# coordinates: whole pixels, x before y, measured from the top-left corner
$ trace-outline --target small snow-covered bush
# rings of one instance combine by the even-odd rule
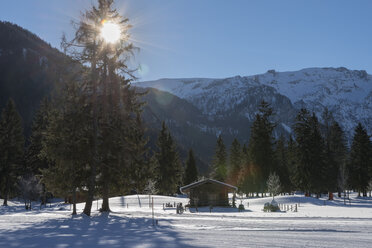
[[[275,212],[280,211],[280,209],[277,203],[274,200],[270,203],[268,202],[264,204],[264,206],[263,211],[266,212]]]
[[[244,211],[245,209],[244,205],[243,204],[239,204],[238,208],[240,212],[241,211]]]

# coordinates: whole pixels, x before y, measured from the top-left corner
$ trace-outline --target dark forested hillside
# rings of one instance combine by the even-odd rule
[[[22,117],[24,122],[25,132],[27,136],[30,134],[30,128],[35,110],[37,109],[42,98],[49,94],[58,80],[62,67],[63,54],[43,41],[38,37],[30,32],[14,24],[7,22],[0,22],[0,108],[4,107],[9,97],[13,98]]]

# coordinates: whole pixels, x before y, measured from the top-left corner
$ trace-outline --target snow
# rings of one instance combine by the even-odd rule
[[[372,240],[372,198],[358,198],[353,194],[351,199],[351,205],[344,205],[343,200],[336,197],[334,201],[328,201],[324,198],[319,199],[303,197],[299,195],[291,196],[279,196],[274,198],[278,203],[292,205],[299,203],[298,212],[282,212],[268,213],[261,211],[265,202],[271,202],[272,197],[243,199],[243,203],[246,207],[245,212],[240,212],[236,209],[216,207],[209,214],[209,208],[199,208],[199,213],[192,209],[182,214],[176,214],[175,208],[167,208],[163,211],[163,203],[188,203],[188,198],[181,197],[154,196],[154,212],[158,225],[152,226],[151,212],[148,195],[136,195],[111,198],[110,203],[112,211],[109,215],[97,212],[97,201],[94,202],[92,217],[87,217],[80,214],[75,217],[71,216],[70,206],[62,203],[54,203],[49,207],[40,210],[37,204],[32,211],[25,211],[21,202],[11,201],[9,207],[0,207],[0,247],[179,247],[245,247],[370,247]],[[82,211],[84,204],[78,204],[78,212]]]
[[[224,185],[230,188],[233,188],[234,190],[238,190],[238,188],[229,184],[212,179],[208,178],[205,179],[197,181],[194,182],[184,186],[180,188],[181,193],[185,193],[183,191],[186,189],[192,188],[193,186],[203,184],[203,183],[214,182],[214,183]]]
[[[23,59],[26,60],[27,54],[27,49],[26,48],[22,48]]]
[[[371,106],[372,98],[372,76],[363,71],[351,70],[340,68],[309,68],[298,71],[282,72],[276,72],[272,71],[262,74],[244,77],[239,76],[223,79],[210,79],[206,78],[186,79],[162,79],[154,81],[140,82],[135,84],[140,87],[151,87],[166,91],[186,100],[194,105],[207,115],[215,116],[219,113],[227,113],[231,110],[251,97],[257,97],[259,101],[263,99],[275,105],[279,95],[284,96],[297,108],[305,107],[311,111],[314,111],[320,118],[325,107],[332,111],[336,120],[341,124],[349,137],[351,136],[356,125],[356,123],[360,122],[367,127],[368,131],[372,133],[372,110]],[[242,112],[241,115],[251,119],[252,110],[248,108],[247,112]]]
[[[282,127],[289,133],[293,132],[292,131],[292,130],[289,126],[284,123],[281,123]]]

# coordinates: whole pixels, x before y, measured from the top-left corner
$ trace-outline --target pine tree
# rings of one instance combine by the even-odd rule
[[[294,126],[295,136],[296,134],[297,152],[296,166],[298,178],[297,177],[299,187],[307,193],[314,192],[319,196],[322,191],[326,189],[326,178],[324,178],[325,157],[324,152],[325,151],[323,138],[321,135],[318,120],[314,113],[312,115],[305,109],[301,109],[296,118],[296,122]]]
[[[236,138],[235,138],[232,143],[230,150],[230,155],[229,159],[230,159],[228,174],[228,182],[234,184],[234,185],[237,184],[239,173],[242,167],[242,149],[240,144]]]
[[[333,190],[338,190],[339,194],[339,197],[341,197],[341,191],[344,191],[348,183],[347,177],[348,171],[347,172],[348,149],[346,143],[345,135],[342,129],[338,123],[335,120],[330,127],[329,145],[329,149],[332,162],[333,160],[334,166],[332,167],[328,167],[328,177],[334,177],[335,172],[337,172],[337,176],[336,180],[331,180],[331,185],[330,190],[335,191]]]
[[[253,182],[250,177],[251,171],[251,164],[250,162],[248,149],[246,145],[244,144],[241,152],[242,156],[242,165],[238,175],[238,181],[237,183],[240,191],[245,193],[248,194],[253,191],[252,190],[252,182]]]
[[[359,123],[355,129],[353,140],[351,148],[350,159],[350,179],[351,187],[358,191],[359,195],[362,191],[364,197],[368,194],[366,192],[370,178],[369,173],[372,167],[372,163],[371,159],[372,149],[371,141],[364,127]]]
[[[37,112],[36,112],[32,126],[32,132],[30,138],[30,143],[27,149],[25,162],[26,164],[26,172],[31,179],[33,177],[30,175],[41,176],[41,170],[48,168],[49,164],[47,159],[41,156],[42,147],[42,143],[44,139],[48,124],[48,116],[50,108],[50,104],[48,98],[45,97],[42,101]],[[42,203],[46,205],[46,191],[45,186],[46,185],[42,184]]]
[[[4,198],[3,206],[7,206],[7,203],[10,190],[14,187],[19,171],[22,167],[24,151],[24,140],[22,122],[21,118],[16,109],[15,102],[11,99],[9,99],[6,106],[3,110],[1,115],[0,126],[0,172],[1,194]]]
[[[157,184],[156,188],[158,189],[160,194],[169,195],[175,194],[178,189],[177,187],[181,185],[182,173],[182,167],[177,150],[176,145],[173,139],[164,122],[162,124],[162,128],[159,134],[157,144],[157,151],[155,155],[157,162],[158,166],[156,171],[157,177]]]
[[[287,148],[285,145],[285,140],[283,136],[282,137],[281,135],[276,144],[275,151],[275,155],[276,165],[275,170],[280,179],[282,183],[282,190],[285,192],[290,192],[292,189],[292,185],[290,180],[290,176],[288,162],[288,153]]]
[[[184,184],[187,185],[193,182],[197,181],[198,177],[198,171],[196,166],[196,162],[194,156],[193,151],[194,150],[190,149],[188,155],[188,157],[186,161],[185,175],[184,180]]]
[[[44,169],[48,167],[48,161],[40,156],[42,148],[42,144],[48,124],[48,116],[50,108],[50,104],[48,98],[44,98],[41,103],[39,109],[36,113],[34,119],[32,127],[32,132],[30,138],[30,143],[27,149],[26,154],[26,164],[27,170],[30,174],[37,175],[41,175],[40,169]]]
[[[129,131],[127,140],[130,157],[129,164],[130,177],[131,181],[131,186],[135,188],[138,193],[143,193],[146,187],[149,180],[153,178],[154,170],[154,166],[150,158],[149,152],[149,148],[147,146],[148,142],[148,138],[145,137],[145,129],[143,125],[140,113],[136,114],[136,121]]]
[[[42,158],[50,161],[50,166],[42,170],[42,181],[51,192],[58,195],[66,196],[72,193],[73,199],[73,214],[76,214],[76,190],[82,189],[87,180],[86,174],[88,169],[87,165],[90,160],[89,147],[89,136],[91,131],[87,123],[90,116],[86,105],[84,104],[85,98],[81,93],[81,85],[75,82],[71,82],[66,84],[59,100],[54,103],[54,108],[49,111],[48,127],[45,133],[45,137],[43,140],[43,148],[41,152]],[[59,104],[61,102],[64,104]]]
[[[256,116],[251,129],[251,135],[249,145],[249,151],[252,164],[254,166],[256,173],[256,187],[257,192],[264,192],[266,187],[266,181],[270,173],[274,167],[274,160],[273,141],[272,132],[275,126],[276,125],[269,120],[273,114],[273,110],[267,102],[262,101],[259,107],[259,112]]]
[[[298,159],[297,146],[295,142],[292,137],[290,137],[288,143],[287,151],[286,153],[287,161],[287,165],[289,174],[290,184],[292,185],[291,190],[300,190],[301,188],[302,177],[301,177]]]
[[[326,179],[326,188],[328,192],[332,192],[336,191],[338,187],[339,171],[341,164],[345,158],[346,148],[342,130],[338,124],[334,119],[332,113],[326,108],[322,116],[323,120],[323,135],[325,139],[325,162],[324,175]],[[336,173],[338,176],[334,176]]]
[[[76,61],[86,66],[87,70],[84,78],[85,90],[85,95],[89,96],[86,103],[90,108],[91,117],[90,124],[92,131],[88,148],[91,155],[89,165],[89,179],[87,183],[88,191],[84,214],[90,215],[94,196],[97,190],[101,193],[103,200],[101,211],[109,211],[109,196],[128,186],[128,182],[123,181],[123,174],[129,176],[128,161],[129,156],[126,142],[131,123],[135,121],[135,114],[141,106],[137,99],[138,95],[130,86],[130,82],[134,79],[133,72],[127,65],[129,58],[133,55],[135,48],[130,42],[128,30],[131,26],[128,19],[121,16],[115,8],[113,0],[98,0],[98,6],[94,6],[84,13],[79,23],[75,23],[77,28],[74,39],[68,43],[64,37],[63,44],[66,52]],[[119,39],[115,42],[106,41],[101,34],[101,30],[107,23],[115,25],[120,30]]]
[[[225,146],[221,135],[220,134],[217,140],[216,150],[212,165],[212,169],[211,176],[215,179],[223,182],[226,180],[227,174],[227,159],[226,148]]]

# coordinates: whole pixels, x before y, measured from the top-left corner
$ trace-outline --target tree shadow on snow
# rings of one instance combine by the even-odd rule
[[[208,207],[198,207],[198,211],[196,211],[196,208],[192,208],[188,209],[186,213],[211,213],[236,213],[240,211],[236,208],[230,207],[213,207],[210,211],[210,208]],[[247,209],[244,210],[240,212],[251,212],[251,210]]]
[[[322,206],[343,207],[350,207],[355,208],[353,207],[360,208],[358,207],[368,208],[372,208],[372,199],[368,197],[361,197],[351,198],[350,201],[347,198],[344,205],[344,200],[343,198],[335,197],[334,200],[328,200],[327,197],[318,198],[314,197],[280,197],[282,198],[277,198],[275,199],[278,203],[283,204],[310,204],[318,206]]]
[[[189,239],[182,238],[177,232],[170,227],[172,224],[163,219],[161,225],[153,226],[151,219],[143,218],[132,218],[120,216],[113,214],[108,215],[102,214],[91,218],[81,215],[66,219],[57,219],[35,224],[25,229],[21,229],[5,231],[0,232],[0,247],[133,247],[137,246],[150,247],[183,247],[190,248],[195,247],[187,244]]]

